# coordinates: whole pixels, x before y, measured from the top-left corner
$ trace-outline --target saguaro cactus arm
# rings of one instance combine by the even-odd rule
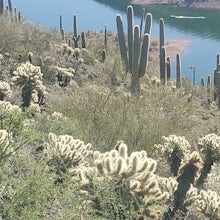
[[[133,33],[134,17],[133,8],[132,6],[128,6],[127,9],[127,18],[128,28],[127,26],[128,30],[128,53],[129,67],[129,71],[132,72],[132,66],[133,56],[132,58],[133,54]]]
[[[122,16],[119,14],[117,14],[116,19],[117,28],[118,36],[120,51],[122,59],[124,61],[127,71],[128,69],[128,59],[127,50],[125,42],[125,38],[123,28],[122,20]]]
[[[139,77],[145,76],[143,75],[145,74],[148,62],[149,49],[150,41],[150,36],[147,32],[145,35],[144,33],[144,36],[142,44],[140,59],[139,68]]]

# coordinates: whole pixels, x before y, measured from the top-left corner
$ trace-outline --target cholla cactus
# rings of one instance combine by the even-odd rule
[[[127,146],[123,141],[119,141],[113,150],[103,153],[96,151],[93,153],[93,157],[95,168],[89,167],[89,169],[84,167],[84,169],[80,168],[79,172],[80,174],[79,176],[81,180],[83,186],[88,185],[88,189],[91,187],[90,182],[91,176],[98,178],[100,182],[105,180],[106,178],[116,183],[122,194],[121,198],[124,203],[127,204],[128,200],[132,198],[137,201],[145,207],[142,214],[146,217],[154,216],[154,217],[160,214],[151,209],[151,205],[155,204],[159,204],[160,201],[168,199],[173,196],[173,194],[177,186],[177,183],[174,179],[165,181],[155,174],[157,163],[156,161],[148,157],[146,151],[133,152],[129,156]]]
[[[73,54],[74,53],[74,49],[67,44],[65,43],[63,44],[62,45],[63,55],[67,54],[69,56]]]
[[[208,174],[210,173],[213,163],[219,161],[220,157],[220,137],[215,134],[211,133],[213,134],[209,134],[199,139],[198,144],[199,148],[203,154],[204,159],[204,166],[199,180],[198,181],[198,185],[202,185],[207,177]]]
[[[71,136],[67,135],[63,135],[57,136],[53,133],[49,133],[48,137],[48,141],[44,145],[46,154],[47,154],[50,159],[57,158],[57,157],[62,160],[63,164],[70,172],[74,172],[77,167],[80,163],[84,162],[84,159],[90,155],[91,155],[93,151],[91,149],[91,144],[84,144],[84,142],[78,139],[75,139]]]
[[[203,214],[211,219],[220,219],[220,198],[217,194],[216,192],[209,190],[207,191],[201,190],[198,196],[198,197],[195,201],[195,206],[197,207],[198,211],[202,212]]]
[[[215,191],[210,190],[204,191],[206,190],[200,190],[202,191],[198,192],[198,189],[191,186],[190,190],[187,192],[186,203],[191,204],[200,212],[210,219],[214,219],[216,220],[220,219],[220,198]]]
[[[183,203],[186,199],[188,190],[190,189],[192,183],[193,184],[194,184],[199,175],[202,168],[202,159],[198,152],[194,151],[183,160],[182,160],[179,172],[179,176],[177,178],[178,185],[177,189],[174,194],[174,199],[173,203],[169,208],[164,214],[163,219],[172,219],[175,215],[179,210],[184,217],[187,211],[186,206],[187,203]]]
[[[217,134],[211,133],[213,134],[209,134],[199,139],[198,144],[201,151],[205,154],[206,154],[208,150],[211,154],[212,151],[213,157],[214,160],[220,159],[220,136],[215,135]]]
[[[176,178],[171,177],[167,178],[165,178],[159,177],[159,182],[158,180],[160,188],[160,189],[166,193],[167,197],[167,199],[171,199],[173,196],[178,187],[178,183],[176,179]]]
[[[9,112],[12,111],[16,111],[21,112],[21,110],[19,106],[17,105],[13,105],[9,102],[5,101],[0,101],[0,110]]]
[[[165,139],[165,143],[162,145],[155,145],[155,146],[159,152],[161,152],[167,159],[168,163],[170,163],[171,168],[171,172],[175,175],[173,176],[177,176],[179,168],[180,165],[183,158],[190,154],[191,148],[191,146],[187,140],[183,137],[174,135],[170,135],[169,137],[165,137],[163,136],[164,141]]]
[[[23,108],[24,107],[28,107],[33,103],[41,105],[43,102],[46,92],[45,93],[45,88],[42,83],[42,79],[43,75],[41,72],[40,67],[32,65],[31,63],[27,62],[22,64],[13,72],[13,75],[12,80],[15,85],[19,85],[22,89]]]
[[[14,149],[10,147],[10,140],[9,142],[10,137],[9,133],[4,129],[0,129],[0,166],[2,162],[13,153]]]
[[[13,136],[16,136],[17,133],[21,132],[23,125],[24,119],[23,114],[20,107],[16,105],[13,105],[9,102],[4,101],[0,101],[0,119],[1,117],[0,129],[4,129],[7,130],[8,133],[13,133]]]
[[[220,192],[220,164],[218,163],[214,163],[212,166],[211,171],[208,175],[206,180],[205,183],[205,188],[208,189],[215,190],[216,192]]]
[[[51,119],[54,120],[66,119],[66,118],[62,113],[54,111],[54,112],[46,118],[49,120]]]
[[[0,82],[0,100],[3,101],[5,97],[10,97],[12,92],[10,88],[10,86],[7,82],[1,81]]]
[[[55,66],[54,69],[55,69],[57,73],[57,77],[59,84],[61,87],[66,86],[68,85],[72,77],[73,79],[75,75],[75,70],[72,68],[65,68],[57,66]]]

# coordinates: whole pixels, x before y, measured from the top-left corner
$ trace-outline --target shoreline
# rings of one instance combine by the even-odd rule
[[[176,53],[177,55],[179,52],[180,55],[184,54],[187,50],[188,45],[192,42],[189,40],[179,39],[175,39],[173,40],[169,40],[165,41],[165,44],[167,56],[169,56],[171,60],[177,59],[176,58]],[[153,48],[150,52],[150,58],[151,60],[155,60],[159,59],[159,47],[155,47],[157,48]],[[150,40],[152,41],[150,42],[157,42],[159,45],[158,39],[154,38]]]
[[[187,4],[183,2],[177,2],[172,4],[171,5],[170,0],[131,0],[130,3],[136,5],[141,5],[145,6],[150,5],[167,5],[175,7],[195,8],[202,9],[215,9],[220,10],[220,2],[205,2],[201,3],[197,2],[198,3],[194,2],[190,4]]]

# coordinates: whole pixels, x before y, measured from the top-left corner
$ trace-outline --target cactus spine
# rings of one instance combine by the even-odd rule
[[[77,48],[79,47],[78,42],[80,38],[80,34],[79,36],[78,31],[77,17],[75,14],[74,17],[74,22],[73,20],[74,24],[74,28],[73,26],[74,30],[73,40],[74,42],[74,47]]]
[[[180,88],[182,83],[181,82],[181,63],[180,54],[177,54],[176,57],[176,87],[179,88]]]
[[[139,92],[139,78],[143,76],[144,75],[146,71],[148,58],[150,37],[149,33],[145,33],[142,40],[140,28],[137,24],[134,28],[133,25],[133,21],[134,19],[133,10],[132,6],[128,6],[127,11],[128,33],[128,46],[126,47],[125,38],[123,30],[122,17],[118,14],[116,17],[116,19],[118,35],[120,51],[123,62],[124,61],[126,68],[127,71],[131,72],[132,76],[130,77],[132,78],[131,87],[132,92],[137,93]],[[153,16],[149,15],[147,16],[146,17],[146,21],[145,30],[147,29],[150,33],[152,21],[152,17]],[[127,52],[127,48],[128,47],[128,54]]]

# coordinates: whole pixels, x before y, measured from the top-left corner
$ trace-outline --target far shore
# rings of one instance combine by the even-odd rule
[[[186,50],[187,46],[191,43],[190,40],[186,40],[182,39],[178,40],[177,39],[175,40],[169,40],[165,41],[166,50],[167,56],[169,56],[171,60],[172,60],[176,58],[176,54],[182,54],[186,52]],[[159,59],[159,48],[154,48],[154,50],[151,50],[150,55],[150,59],[155,60]],[[152,42],[158,42],[158,39],[152,38],[154,39],[151,39]]]
[[[191,4],[190,5],[185,3],[179,3],[180,1],[176,4],[173,4],[174,7],[185,7],[196,8],[219,9],[220,11],[220,2],[209,2],[211,1],[199,3],[194,2]],[[170,0],[131,0],[131,4],[142,5],[144,6],[149,5],[173,5],[170,2]]]

